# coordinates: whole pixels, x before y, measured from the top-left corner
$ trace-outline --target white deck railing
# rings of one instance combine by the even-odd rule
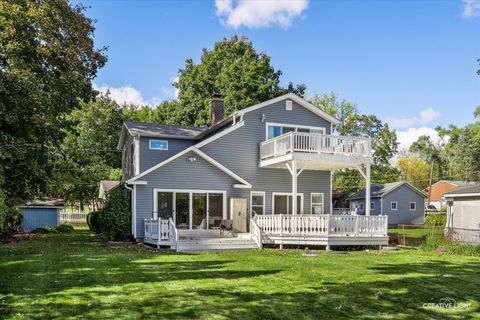
[[[282,214],[278,215],[258,215],[253,218],[263,234],[277,236],[377,236],[386,236],[388,228],[388,216],[369,216],[347,215],[331,215],[327,214],[321,215],[311,215],[307,214],[297,215],[287,215]]]
[[[250,231],[251,237],[260,249],[262,249],[263,246],[262,231],[254,219],[251,219],[250,226]]]
[[[294,132],[290,132],[265,141],[260,144],[260,156],[262,160],[265,159],[284,155],[288,153],[296,152],[317,153],[323,153],[361,157],[371,157],[371,141],[369,138],[348,136],[338,136],[314,133]]]
[[[155,243],[166,242],[170,242],[172,239],[172,234],[175,233],[176,238],[176,229],[172,230],[171,226],[172,226],[169,219],[145,219],[144,225],[145,227],[145,233],[144,237],[146,242],[150,243],[157,242]]]

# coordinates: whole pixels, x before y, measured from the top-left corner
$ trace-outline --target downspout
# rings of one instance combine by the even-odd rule
[[[126,189],[130,190],[132,195],[131,201],[132,213],[132,224],[131,229],[132,227],[132,234],[135,242],[136,234],[136,187],[137,186],[133,185],[133,188],[128,186],[128,185],[126,182],[124,185]]]

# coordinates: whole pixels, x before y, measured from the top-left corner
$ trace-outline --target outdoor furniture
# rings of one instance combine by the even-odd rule
[[[215,219],[214,218],[213,223],[210,227],[212,229],[220,229],[222,220],[220,219]]]
[[[221,219],[220,230],[220,236],[223,236],[223,233],[226,231],[231,232],[232,230],[233,224],[233,220],[231,219],[223,219],[222,221]]]

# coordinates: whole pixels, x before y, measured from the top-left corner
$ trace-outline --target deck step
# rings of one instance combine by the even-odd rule
[[[254,241],[250,239],[238,238],[201,238],[203,239],[181,240],[178,243],[178,251],[198,251],[221,250],[232,250],[253,249],[257,249],[258,247]]]

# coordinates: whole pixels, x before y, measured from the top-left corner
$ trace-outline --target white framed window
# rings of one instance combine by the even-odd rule
[[[398,205],[397,201],[391,201],[391,210],[393,211],[397,211],[398,207]]]
[[[152,150],[164,150],[164,151],[168,150],[169,145],[167,140],[163,140],[151,139],[149,141],[149,149]]]
[[[363,211],[364,209],[364,203],[362,202],[360,203],[359,204],[359,209]]]
[[[251,217],[253,217],[256,215],[261,215],[265,214],[265,192],[257,191],[251,191],[250,196],[250,209]]]
[[[318,133],[322,134],[326,134],[326,130],[324,127],[304,126],[300,125],[296,125],[277,123],[272,123],[266,122],[266,138],[267,140],[292,131],[297,132]]]
[[[291,111],[293,107],[293,101],[291,100],[286,100],[286,109],[287,111]]]
[[[376,203],[372,202],[370,204],[370,210],[375,210],[375,204]]]
[[[416,202],[410,202],[410,207],[409,205],[410,211],[415,211],[416,209]]]
[[[272,210],[273,214],[293,214],[292,203],[292,194],[290,193],[272,192]],[[297,193],[297,213],[303,214],[304,210],[303,205],[304,201],[303,193]]]
[[[311,193],[311,214],[323,214],[324,212],[324,193]]]

